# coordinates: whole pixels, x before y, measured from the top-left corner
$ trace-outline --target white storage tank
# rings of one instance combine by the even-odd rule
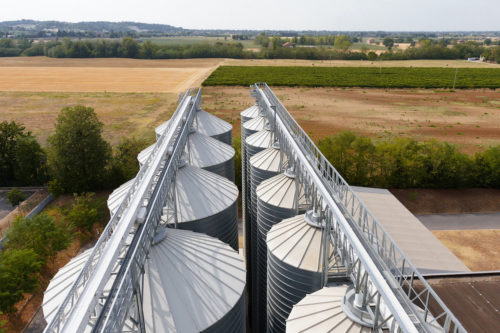
[[[243,261],[237,252],[219,240],[206,235],[185,230],[166,228],[165,237],[152,246],[145,267],[143,298],[143,309],[146,332],[245,332],[245,271]],[[51,320],[55,312],[66,296],[84,265],[92,249],[90,249],[73,259],[54,276],[45,292],[42,308],[47,322]]]
[[[187,165],[183,165],[177,171],[175,185],[176,208],[177,214],[177,228],[200,232],[217,238],[230,245],[233,249],[238,250],[238,232],[237,209],[238,189],[234,183],[223,177],[202,169]],[[166,222],[167,220],[166,216],[162,216],[162,220]],[[175,227],[171,223],[169,227]]]
[[[238,250],[237,198],[238,192],[237,186],[226,178],[205,170],[184,164],[177,169],[175,184],[176,205],[178,228],[201,232],[219,239],[229,244],[233,249]],[[113,192],[108,200],[108,204],[111,214],[115,213],[134,181],[132,179]],[[166,223],[167,217],[162,215],[162,220]],[[174,227],[173,223],[168,227]]]
[[[370,328],[359,324],[351,320],[342,310],[342,300],[347,290],[348,286],[344,284],[332,284],[308,295],[294,306],[286,322],[286,333],[312,333],[321,332],[344,333],[370,333],[374,331]]]
[[[257,271],[251,274],[257,274],[257,288],[258,295],[257,302],[259,331],[266,332],[267,316],[267,249],[266,240],[267,234],[271,227],[284,219],[292,217],[305,210],[307,206],[307,203],[302,186],[296,182],[293,172],[288,170],[284,173],[273,177],[262,182],[256,189],[257,201]]]
[[[194,120],[193,125],[197,132],[212,137],[229,145],[233,144],[232,143],[232,125],[225,121],[203,110],[198,110]],[[156,137],[159,138],[168,125],[169,120],[168,120],[157,127],[155,131],[156,133]]]
[[[240,113],[241,118],[241,122],[242,124],[258,116],[260,111],[258,105],[255,104],[250,107],[246,109]]]
[[[234,160],[235,152],[234,148],[220,141],[194,131],[189,134],[187,143],[186,144],[186,155],[187,161],[190,165],[210,171],[227,178],[233,182],[235,177],[234,164]],[[142,166],[147,160],[155,145],[154,143],[139,153],[138,158],[139,164]]]
[[[286,219],[272,227],[267,234],[267,275],[268,279],[267,300],[268,307],[267,312],[267,332],[285,332],[287,319],[293,306],[303,299],[306,295],[314,292],[322,288],[323,261],[322,240],[323,229],[315,224],[309,224],[311,210],[305,215],[299,215]]]

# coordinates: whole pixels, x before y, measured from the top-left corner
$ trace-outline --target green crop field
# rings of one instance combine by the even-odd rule
[[[203,82],[204,86],[226,85],[231,86],[247,86],[256,82],[264,82],[274,86],[337,87],[367,87],[390,88],[452,88],[456,73],[455,88],[500,88],[500,69],[494,68],[460,68],[457,72],[452,68],[438,68],[384,67],[380,68],[360,67],[311,67],[235,66],[220,66]]]

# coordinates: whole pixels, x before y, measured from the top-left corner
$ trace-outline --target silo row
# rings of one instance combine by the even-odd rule
[[[238,189],[229,179],[234,180],[234,148],[217,140],[231,144],[231,125],[222,120],[203,111],[197,111],[193,128],[197,130],[189,134],[184,163],[180,163],[175,180],[175,197],[177,229],[158,227],[164,239],[153,245],[145,268],[144,300],[143,304],[146,330],[152,332],[160,331],[169,332],[221,332],[245,332],[245,296],[246,274],[244,264],[237,252],[238,248],[237,201]],[[58,297],[48,297],[44,302],[56,308],[70,288],[72,283],[85,263],[88,252],[83,256],[75,259],[59,272],[49,286],[47,294],[52,295],[57,292]],[[134,178],[115,190],[108,200],[108,206],[113,214],[119,206],[133,183]],[[138,158],[142,165],[154,149],[152,145],[139,154]],[[161,135],[166,126],[166,122],[156,129],[157,135]],[[68,270],[76,274],[73,279],[68,274]],[[162,215],[162,221],[166,222],[166,217]]]
[[[365,332],[366,328],[355,323],[344,314],[339,304],[341,299],[333,298],[334,309],[327,308],[328,313],[335,312],[334,316],[338,319],[326,318],[320,314],[310,311],[313,325],[308,330],[305,324],[296,330],[286,322],[291,317],[290,323],[294,324],[301,319],[291,315],[292,309],[309,295],[322,290],[323,259],[322,242],[323,229],[314,220],[311,224],[311,214],[301,214],[309,207],[301,185],[296,182],[292,168],[282,173],[287,167],[286,155],[280,153],[279,143],[274,142],[273,133],[268,129],[266,119],[260,116],[244,120],[242,112],[242,154],[246,177],[243,181],[243,190],[247,194],[246,213],[250,233],[246,239],[251,251],[246,250],[247,266],[250,270],[252,327],[252,332],[272,332],[305,331],[309,332],[355,330]],[[331,294],[345,295],[345,286],[324,288]],[[315,323],[313,317],[317,316],[327,322],[327,326],[321,326],[322,322]],[[306,316],[307,310],[295,310]],[[330,327],[326,331],[322,327]]]

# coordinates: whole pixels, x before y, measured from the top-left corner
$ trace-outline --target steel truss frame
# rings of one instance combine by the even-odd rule
[[[179,104],[163,134],[158,139],[152,152],[138,173],[133,184],[116,212],[112,217],[96,244],[90,257],[52,320],[45,328],[44,332],[82,332],[90,327],[93,332],[145,332],[142,306],[144,266],[157,229],[165,210],[171,218],[176,219],[174,182],[178,164],[185,150],[188,135],[196,113],[201,107],[201,89],[191,89],[179,97]],[[110,290],[105,290],[105,286],[111,286]]]
[[[393,332],[436,332],[467,332],[464,328],[408,259],[343,178],[323,155],[268,86],[264,83],[257,83],[250,86],[251,96],[256,98],[257,104],[266,114],[271,127],[283,153],[287,155],[288,163],[294,165],[297,179],[301,182],[306,194],[312,202],[315,215],[319,216],[323,224],[323,280],[325,286],[332,277],[344,272],[353,283],[358,305],[366,309],[375,331],[389,330]]]

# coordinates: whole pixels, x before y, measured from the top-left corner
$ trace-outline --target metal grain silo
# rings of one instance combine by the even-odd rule
[[[349,285],[341,284],[332,284],[304,297],[301,301],[294,305],[286,322],[286,333],[311,333],[322,332],[345,333],[369,333],[374,331],[371,328],[358,324],[348,317],[343,311],[342,301]]]
[[[177,219],[177,228],[200,232],[217,238],[230,245],[233,249],[238,250],[238,234],[237,207],[238,189],[234,183],[223,177],[202,169],[191,166],[186,164],[177,170],[175,182],[175,191]],[[171,220],[167,221],[168,216],[164,215],[161,219],[171,227],[175,227]],[[167,208],[163,210],[167,215]]]
[[[257,293],[258,291],[257,302],[259,331],[266,332],[267,317],[267,249],[266,240],[267,234],[271,227],[284,219],[292,217],[305,210],[307,203],[302,186],[296,182],[293,172],[288,170],[284,173],[273,177],[264,181],[256,188],[257,202],[257,254],[256,258],[257,262],[257,271],[251,274],[257,274]]]
[[[133,184],[135,180],[135,178],[133,178],[120,186],[113,191],[108,198],[107,203],[108,208],[110,211],[111,217],[117,211],[120,205],[127,194],[130,188]]]
[[[243,261],[239,254],[226,244],[215,238],[206,235],[185,230],[160,228],[145,265],[143,291],[142,289],[144,320],[147,332],[245,332],[245,271]],[[45,319],[49,322],[73,285],[92,252],[91,248],[73,259],[54,276],[45,292],[42,307]],[[130,325],[130,318],[124,325]]]
[[[265,129],[267,123],[268,123],[267,119],[264,116],[260,115],[242,124],[242,129],[241,138],[242,142],[245,142],[246,138],[247,138],[253,134],[254,134]]]
[[[232,125],[225,121],[203,110],[198,110],[196,114],[195,118],[193,122],[193,127],[200,133],[214,138],[229,145],[233,144],[232,143]],[[157,127],[155,131],[156,133],[156,137],[159,138],[168,125],[169,120],[168,120]]]
[[[167,228],[165,238],[152,247],[145,269],[144,294],[150,297],[144,297],[143,303],[146,332],[245,332],[245,280],[246,274],[243,261],[239,254],[221,241],[212,237],[199,233],[183,230]]]
[[[225,177],[234,182],[235,173],[234,170],[234,158],[235,152],[234,148],[220,141],[194,131],[189,134],[186,146],[186,157],[187,161],[190,165],[210,171]],[[138,156],[139,164],[142,166],[146,161],[155,146],[154,144],[140,152]]]
[[[267,234],[267,246],[268,250],[267,259],[267,332],[285,332],[287,319],[293,306],[309,294],[322,288],[323,261],[322,240],[323,229],[314,224],[309,223],[311,210],[305,214],[286,219],[272,227]]]
[[[258,116],[260,112],[259,109],[258,105],[255,104],[241,112],[240,114],[241,118],[241,122],[242,124]]]

